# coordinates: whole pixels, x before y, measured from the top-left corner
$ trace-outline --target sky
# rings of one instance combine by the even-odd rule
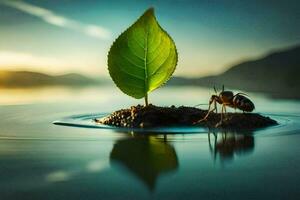
[[[148,7],[154,7],[156,16],[159,23],[171,36],[175,42],[179,53],[179,61],[174,75],[187,76],[202,76],[221,73],[233,65],[248,59],[256,59],[277,49],[283,49],[300,44],[300,0],[287,0],[283,1],[265,0],[238,1],[229,0],[225,1],[203,0],[133,0],[129,1],[97,0],[0,0],[0,69],[37,71],[54,74],[60,74],[72,72],[101,77],[108,76],[107,65],[107,54],[114,39],[133,23]]]

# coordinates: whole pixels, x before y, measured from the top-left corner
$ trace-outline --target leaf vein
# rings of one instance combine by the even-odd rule
[[[122,72],[126,73],[126,74],[135,78],[139,80],[145,81],[144,80],[144,78],[137,75],[135,75],[127,71],[122,68],[120,68]]]
[[[143,67],[135,63],[133,62],[135,61],[133,61],[126,56],[121,54],[121,56],[131,64],[140,69],[145,70]]]
[[[169,49],[169,54],[168,55],[162,64],[150,75],[151,77],[157,74],[157,73],[160,69],[165,63],[169,58],[171,51],[171,49]]]

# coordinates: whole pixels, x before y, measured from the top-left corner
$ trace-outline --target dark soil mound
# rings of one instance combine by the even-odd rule
[[[114,112],[107,117],[94,120],[98,123],[120,127],[128,127],[141,128],[150,127],[173,126],[202,126],[211,128],[216,127],[232,129],[252,129],[265,127],[278,124],[275,120],[255,113],[227,113],[224,118],[223,123],[219,123],[221,118],[221,113],[211,113],[207,119],[207,120],[194,124],[196,122],[201,119],[207,114],[207,110],[203,110],[193,107],[187,107],[183,106],[177,107],[173,106],[169,107],[161,107],[150,105],[146,107],[140,105],[136,106],[126,109],[122,109]]]

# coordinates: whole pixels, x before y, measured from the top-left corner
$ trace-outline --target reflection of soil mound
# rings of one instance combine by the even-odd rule
[[[178,161],[176,153],[174,148],[169,144],[150,137],[133,137],[118,141],[114,146],[112,151],[110,155],[110,160],[119,162],[125,166],[134,174],[146,184],[151,191],[155,188],[156,181],[160,174],[168,172],[177,169],[178,165]]]
[[[192,107],[187,107],[183,106],[179,107],[171,106],[173,107],[161,107],[150,105],[146,107],[138,105],[139,106],[132,106],[131,108],[119,110],[111,114],[107,117],[102,119],[96,119],[96,122],[101,123],[108,125],[123,127],[140,127],[171,126],[188,126],[201,119],[206,115],[207,111]],[[222,125],[223,128],[238,129],[252,129],[264,127],[277,124],[276,121],[258,114],[252,113],[227,113],[223,124]],[[219,113],[211,113],[207,120],[208,121],[204,121],[199,125],[209,127],[215,127],[218,122],[219,122],[221,117]]]

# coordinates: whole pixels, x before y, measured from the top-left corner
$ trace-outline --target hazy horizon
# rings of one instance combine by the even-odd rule
[[[39,73],[51,76],[58,76],[70,74],[77,74],[85,76],[91,78],[95,78],[100,77],[105,79],[103,80],[107,80],[111,79],[107,70],[107,73],[93,74],[86,73],[82,73],[79,71],[71,71],[73,70],[67,71],[57,71],[59,72],[44,71],[37,68],[23,67],[10,67],[0,66],[0,73],[3,72],[28,72]],[[241,60],[238,60],[234,62],[230,65],[224,67],[223,70],[216,73],[198,74],[175,74],[176,77],[198,78],[201,77],[212,76],[219,75],[226,71],[232,67],[242,63],[263,58],[270,55],[270,54],[275,53],[281,52],[283,51],[292,49],[300,46],[300,44],[296,44],[288,47],[276,49],[272,49],[269,51],[261,55],[259,55],[255,57],[250,58]]]

